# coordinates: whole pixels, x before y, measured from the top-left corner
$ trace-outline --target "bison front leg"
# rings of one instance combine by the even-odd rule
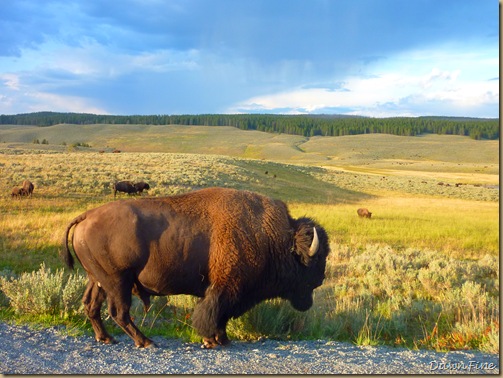
[[[226,327],[229,317],[227,314],[228,304],[225,296],[221,294],[214,288],[209,288],[206,293],[205,297],[195,306],[192,318],[192,323],[194,327],[203,338],[203,347],[208,349],[213,348],[219,345],[227,345],[230,341],[227,336]]]
[[[106,292],[91,279],[89,279],[82,301],[84,305],[85,312],[90,321],[94,331],[96,340],[107,344],[114,343],[115,341],[112,336],[109,335],[102,322],[101,315],[101,308],[103,303],[106,298]]]

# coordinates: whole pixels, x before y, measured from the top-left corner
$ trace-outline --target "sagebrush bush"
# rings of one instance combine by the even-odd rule
[[[494,342],[499,331],[499,266],[497,257],[488,255],[478,261],[458,260],[433,251],[423,251],[412,249],[398,252],[387,246],[369,245],[363,252],[335,249],[335,257],[331,257],[327,286],[332,287],[332,291],[326,291],[327,301],[333,301],[334,312],[325,320],[341,322],[347,331],[342,335],[359,343],[375,343],[373,339],[379,336],[381,340],[401,344],[406,342],[442,350],[467,348],[498,352],[498,344]],[[365,313],[365,323],[361,322]]]
[[[0,277],[0,289],[8,299],[10,305],[17,314],[44,315],[57,315],[65,317],[72,315],[81,311],[81,305],[80,300],[82,296],[86,281],[86,277],[76,274],[71,274],[65,275],[63,269],[59,269],[52,273],[50,268],[46,268],[44,263],[42,263],[39,270],[28,273],[23,273],[17,277],[13,276],[7,277]]]
[[[324,339],[352,341],[360,345],[392,344],[431,348],[439,350],[462,349],[477,349],[493,353],[499,353],[499,271],[497,257],[487,256],[478,261],[459,261],[435,252],[410,249],[399,253],[388,246],[369,245],[365,249],[354,251],[347,247],[336,247],[328,262],[327,277],[324,284],[314,292],[314,306],[307,312],[296,312],[286,300],[275,299],[262,302],[239,318],[231,320],[228,329],[230,337],[245,340],[267,337],[283,339]],[[0,291],[17,314],[70,316],[76,314],[82,315],[81,298],[87,278],[78,274],[64,274],[62,269],[53,272],[42,263],[39,270],[17,276],[8,270],[0,273]],[[140,326],[154,332],[195,341],[200,339],[191,324],[190,318],[197,299],[191,296],[179,295],[166,298],[153,298],[151,309],[146,315],[139,301],[133,300],[132,315]],[[106,305],[103,310],[104,318],[107,314]]]
[[[294,310],[286,300],[274,299],[259,304],[247,312],[237,319],[230,321],[228,329],[229,333],[235,337],[246,338],[262,335],[266,335],[272,338],[280,338],[289,337],[305,333],[307,329],[307,319],[308,317],[306,313],[300,313]]]

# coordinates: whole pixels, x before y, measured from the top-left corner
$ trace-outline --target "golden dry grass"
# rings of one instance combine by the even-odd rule
[[[83,127],[60,125],[52,128],[21,128],[0,133],[0,151],[0,234],[0,268],[18,273],[34,271],[43,262],[49,267],[63,267],[57,255],[65,225],[78,213],[112,200],[111,183],[117,179],[144,180],[151,184],[150,196],[170,195],[208,186],[225,186],[256,191],[287,201],[294,217],[309,216],[318,220],[329,233],[333,253],[329,258],[326,283],[316,290],[315,307],[307,314],[298,314],[277,301],[259,306],[241,325],[237,319],[230,331],[246,339],[260,330],[250,330],[248,321],[261,323],[271,333],[297,334],[301,337],[331,337],[363,343],[403,344],[442,349],[467,347],[497,352],[498,286],[499,276],[495,274],[499,249],[499,186],[498,141],[474,141],[467,138],[442,136],[404,137],[368,135],[333,138],[307,138],[213,127],[93,125]],[[186,332],[195,337],[187,321],[188,310],[175,301],[173,307],[162,305],[151,325],[162,319],[161,311],[183,309],[182,318],[174,328],[177,336]],[[9,195],[12,186],[20,184],[25,177],[31,179],[36,187],[33,199],[12,200]],[[373,213],[372,220],[357,218],[357,207],[367,207]],[[31,145],[33,137],[49,139],[50,145]],[[279,310],[289,327],[271,321]],[[94,148],[68,148],[72,142],[90,143]],[[121,148],[122,154],[97,153],[101,149]],[[408,257],[419,265],[405,276],[402,271],[410,269]],[[417,288],[411,297],[400,294],[412,287]],[[433,334],[437,319],[442,319],[441,330]],[[58,141],[67,142],[66,146],[52,144]],[[452,286],[445,288],[446,276]],[[471,306],[476,306],[475,318]]]
[[[499,251],[499,203],[461,200],[457,199],[404,197],[396,196],[373,197],[359,203],[326,205],[314,204],[289,204],[293,216],[309,215],[319,220],[328,230],[332,243],[358,247],[373,244],[389,245],[399,249],[408,248],[415,248],[435,250],[459,258],[481,258],[486,254],[497,255]],[[359,207],[367,207],[372,213],[372,219],[360,219],[355,211]]]

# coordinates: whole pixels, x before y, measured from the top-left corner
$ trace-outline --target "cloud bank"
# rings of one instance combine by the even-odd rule
[[[271,113],[340,113],[372,116],[439,115],[499,117],[499,55],[498,4],[490,0],[454,0],[409,2],[406,7],[401,0],[278,1],[188,0],[155,1],[115,0],[104,2],[96,0],[39,1],[28,0],[4,3],[0,15],[0,115],[44,110],[120,114]]]

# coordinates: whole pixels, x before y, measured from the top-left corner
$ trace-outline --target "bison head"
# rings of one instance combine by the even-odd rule
[[[295,309],[301,311],[306,311],[312,306],[313,302],[312,296],[313,290],[321,285],[325,276],[326,259],[330,251],[329,247],[327,234],[324,229],[308,218],[301,218],[295,221],[295,230],[292,252],[297,261],[296,266],[296,276],[287,297]]]

